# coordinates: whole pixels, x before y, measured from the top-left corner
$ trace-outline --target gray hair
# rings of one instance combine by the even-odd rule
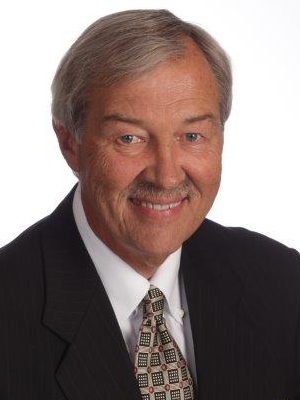
[[[116,83],[120,80],[149,71],[160,63],[173,58],[183,57],[185,48],[184,39],[190,37],[204,54],[216,78],[219,90],[221,123],[223,127],[230,113],[232,98],[232,78],[230,62],[225,52],[211,35],[197,25],[191,24],[180,19],[167,10],[146,10],[131,10],[115,13],[99,19],[87,28],[66,53],[60,63],[57,70],[52,83],[52,115],[55,123],[65,128],[80,142],[83,126],[88,105],[88,97],[92,85],[97,83],[101,86],[109,86]]]

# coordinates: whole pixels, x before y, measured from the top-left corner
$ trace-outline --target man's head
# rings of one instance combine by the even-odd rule
[[[198,228],[212,205],[220,183],[223,136],[223,126],[230,112],[231,98],[231,74],[228,59],[217,43],[205,32],[199,28],[184,22],[165,10],[138,10],[114,14],[98,20],[76,41],[62,61],[53,82],[53,104],[52,109],[55,128],[63,154],[71,168],[78,174],[82,189],[82,199],[87,218],[94,231],[111,249],[135,268],[147,275],[184,242]]]

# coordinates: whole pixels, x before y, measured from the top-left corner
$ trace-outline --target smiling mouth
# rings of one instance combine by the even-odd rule
[[[176,202],[171,202],[166,204],[154,203],[149,201],[141,200],[140,200],[136,198],[130,198],[130,199],[135,205],[140,206],[145,208],[149,208],[158,211],[163,211],[171,209],[176,207],[180,205],[187,197],[186,197]]]

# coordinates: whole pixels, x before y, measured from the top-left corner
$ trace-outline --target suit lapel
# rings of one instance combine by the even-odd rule
[[[91,400],[111,399],[140,400],[140,393],[133,373],[133,369],[122,334],[106,292],[77,230],[72,211],[72,203],[75,187],[55,211],[52,215],[45,219],[42,231],[42,241],[45,264],[46,301],[43,317],[43,324],[60,337],[66,344],[66,349],[56,374],[56,378],[64,394],[68,400],[77,400],[85,398]]]
[[[282,374],[271,346],[272,340],[268,332],[265,310],[262,310],[263,300],[263,294],[258,291],[251,276],[251,265],[236,251],[235,246],[228,237],[229,231],[205,219],[201,226],[191,238],[184,243],[182,251],[181,267],[185,285],[192,329],[196,363],[198,384],[198,399],[247,399],[272,398],[271,393],[283,393],[280,385]]]
[[[220,391],[224,394],[223,398],[230,398],[230,392],[226,386],[226,382],[230,382],[230,372],[228,365],[231,355],[231,345],[228,341],[226,331],[231,329],[229,320],[219,320],[220,308],[230,314],[235,312],[241,299],[242,287],[236,276],[229,271],[224,269],[224,264],[228,266],[228,261],[226,257],[226,252],[217,251],[210,240],[205,221],[195,234],[184,244],[182,249],[181,268],[183,275],[191,323],[197,374],[197,384],[198,399],[217,399],[220,386],[224,385]]]
[[[56,374],[58,380],[68,399],[72,400],[87,399],[93,400],[110,399],[133,399],[140,400],[140,393],[133,374],[133,368],[130,360],[118,325],[110,308],[107,297],[99,283],[96,288],[86,314],[78,332]]]

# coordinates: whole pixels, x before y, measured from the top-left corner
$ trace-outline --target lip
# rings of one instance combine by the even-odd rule
[[[150,202],[156,204],[170,204],[180,202],[178,206],[165,210],[157,210],[139,205],[135,204],[131,198],[129,202],[134,212],[137,213],[141,217],[145,217],[153,223],[165,223],[166,221],[174,219],[181,211],[188,201],[188,197],[177,200],[178,201],[172,199],[172,201],[168,200],[163,202],[162,199],[149,201],[149,199],[142,200],[138,199],[140,201]]]

